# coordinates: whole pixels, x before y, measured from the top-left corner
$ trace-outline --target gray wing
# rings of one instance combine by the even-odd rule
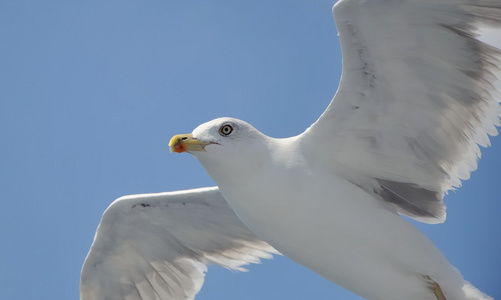
[[[216,264],[233,270],[242,270],[241,265],[259,262],[260,258],[271,258],[271,253],[278,253],[271,246],[260,240],[239,220],[220,193],[217,187],[184,191],[128,196],[117,199],[106,210],[99,225],[93,243],[83,266],[81,274],[80,293],[81,300],[148,299],[193,299],[203,285],[207,264]]]
[[[482,24],[501,28],[501,0],[342,0],[336,4],[333,11],[340,38],[343,56],[343,70],[340,85],[334,98],[325,112],[301,137],[303,148],[322,165],[330,166],[351,181],[378,197],[393,203],[399,212],[424,222],[432,223],[443,222],[446,215],[442,197],[449,189],[460,186],[462,180],[468,179],[472,171],[476,169],[481,146],[489,145],[489,135],[496,135],[501,113],[499,102],[500,82],[498,78],[501,54],[500,50],[478,40],[477,27]]]

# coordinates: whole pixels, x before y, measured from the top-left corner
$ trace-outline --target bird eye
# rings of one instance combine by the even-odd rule
[[[232,133],[233,129],[234,128],[230,125],[228,124],[224,124],[226,125],[221,126],[219,130],[219,133],[223,136],[227,136]]]

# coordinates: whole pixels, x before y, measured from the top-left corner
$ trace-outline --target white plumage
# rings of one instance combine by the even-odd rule
[[[476,168],[481,146],[489,145],[489,135],[494,135],[501,116],[499,70],[501,51],[477,40],[477,27],[483,25],[499,27],[501,23],[501,0],[472,0],[342,0],[334,6],[334,14],[343,52],[343,71],[340,86],[332,102],[319,120],[299,136],[286,139],[274,139],[264,135],[245,122],[224,117],[201,125],[190,134],[173,137],[171,148],[177,152],[188,151],[197,157],[219,187],[182,192],[126,197],[115,201],[105,213],[82,271],[80,299],[192,299],[201,287],[206,264],[211,263],[234,269],[279,251],[328,279],[368,299],[490,299],[469,284],[430,241],[414,227],[400,217],[399,213],[427,223],[439,223],[446,219],[443,194],[460,184]]]
[[[277,251],[260,240],[241,223],[219,192],[217,187],[176,192],[127,196],[115,200],[106,211],[97,231],[94,242],[82,270],[81,283],[81,299],[193,299],[202,286],[207,264],[216,264],[231,269],[243,271],[240,265],[259,262],[259,258],[268,258]]]

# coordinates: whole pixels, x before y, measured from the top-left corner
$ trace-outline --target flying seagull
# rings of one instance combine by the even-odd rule
[[[425,223],[445,222],[446,214],[442,198],[447,191],[459,186],[476,168],[481,146],[489,146],[489,135],[496,135],[501,114],[499,70],[501,50],[478,40],[478,26],[501,27],[501,0],[340,0],[333,9],[343,54],[343,70],[339,88],[330,105],[318,120],[300,135],[283,139],[270,138],[247,123],[233,118],[219,118],[198,126],[191,134],[176,135],[169,141],[172,152],[189,152],[196,157],[219,186],[185,191],[128,196],[117,199],[105,211],[81,273],[81,299],[193,299],[202,286],[208,263],[239,270],[246,264],[280,253],[309,268],[329,280],[367,299],[394,300],[433,300],[492,299],[468,283],[426,236],[399,215],[405,215]]]

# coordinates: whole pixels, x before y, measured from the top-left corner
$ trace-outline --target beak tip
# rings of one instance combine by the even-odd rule
[[[190,135],[174,135],[169,142],[169,148],[170,152],[181,153],[185,152],[187,150],[186,145],[182,142],[187,139],[185,138],[188,136],[192,136]]]
[[[170,151],[173,152],[178,153],[182,153],[186,151],[186,145],[180,142],[178,142],[176,143],[170,147]]]

